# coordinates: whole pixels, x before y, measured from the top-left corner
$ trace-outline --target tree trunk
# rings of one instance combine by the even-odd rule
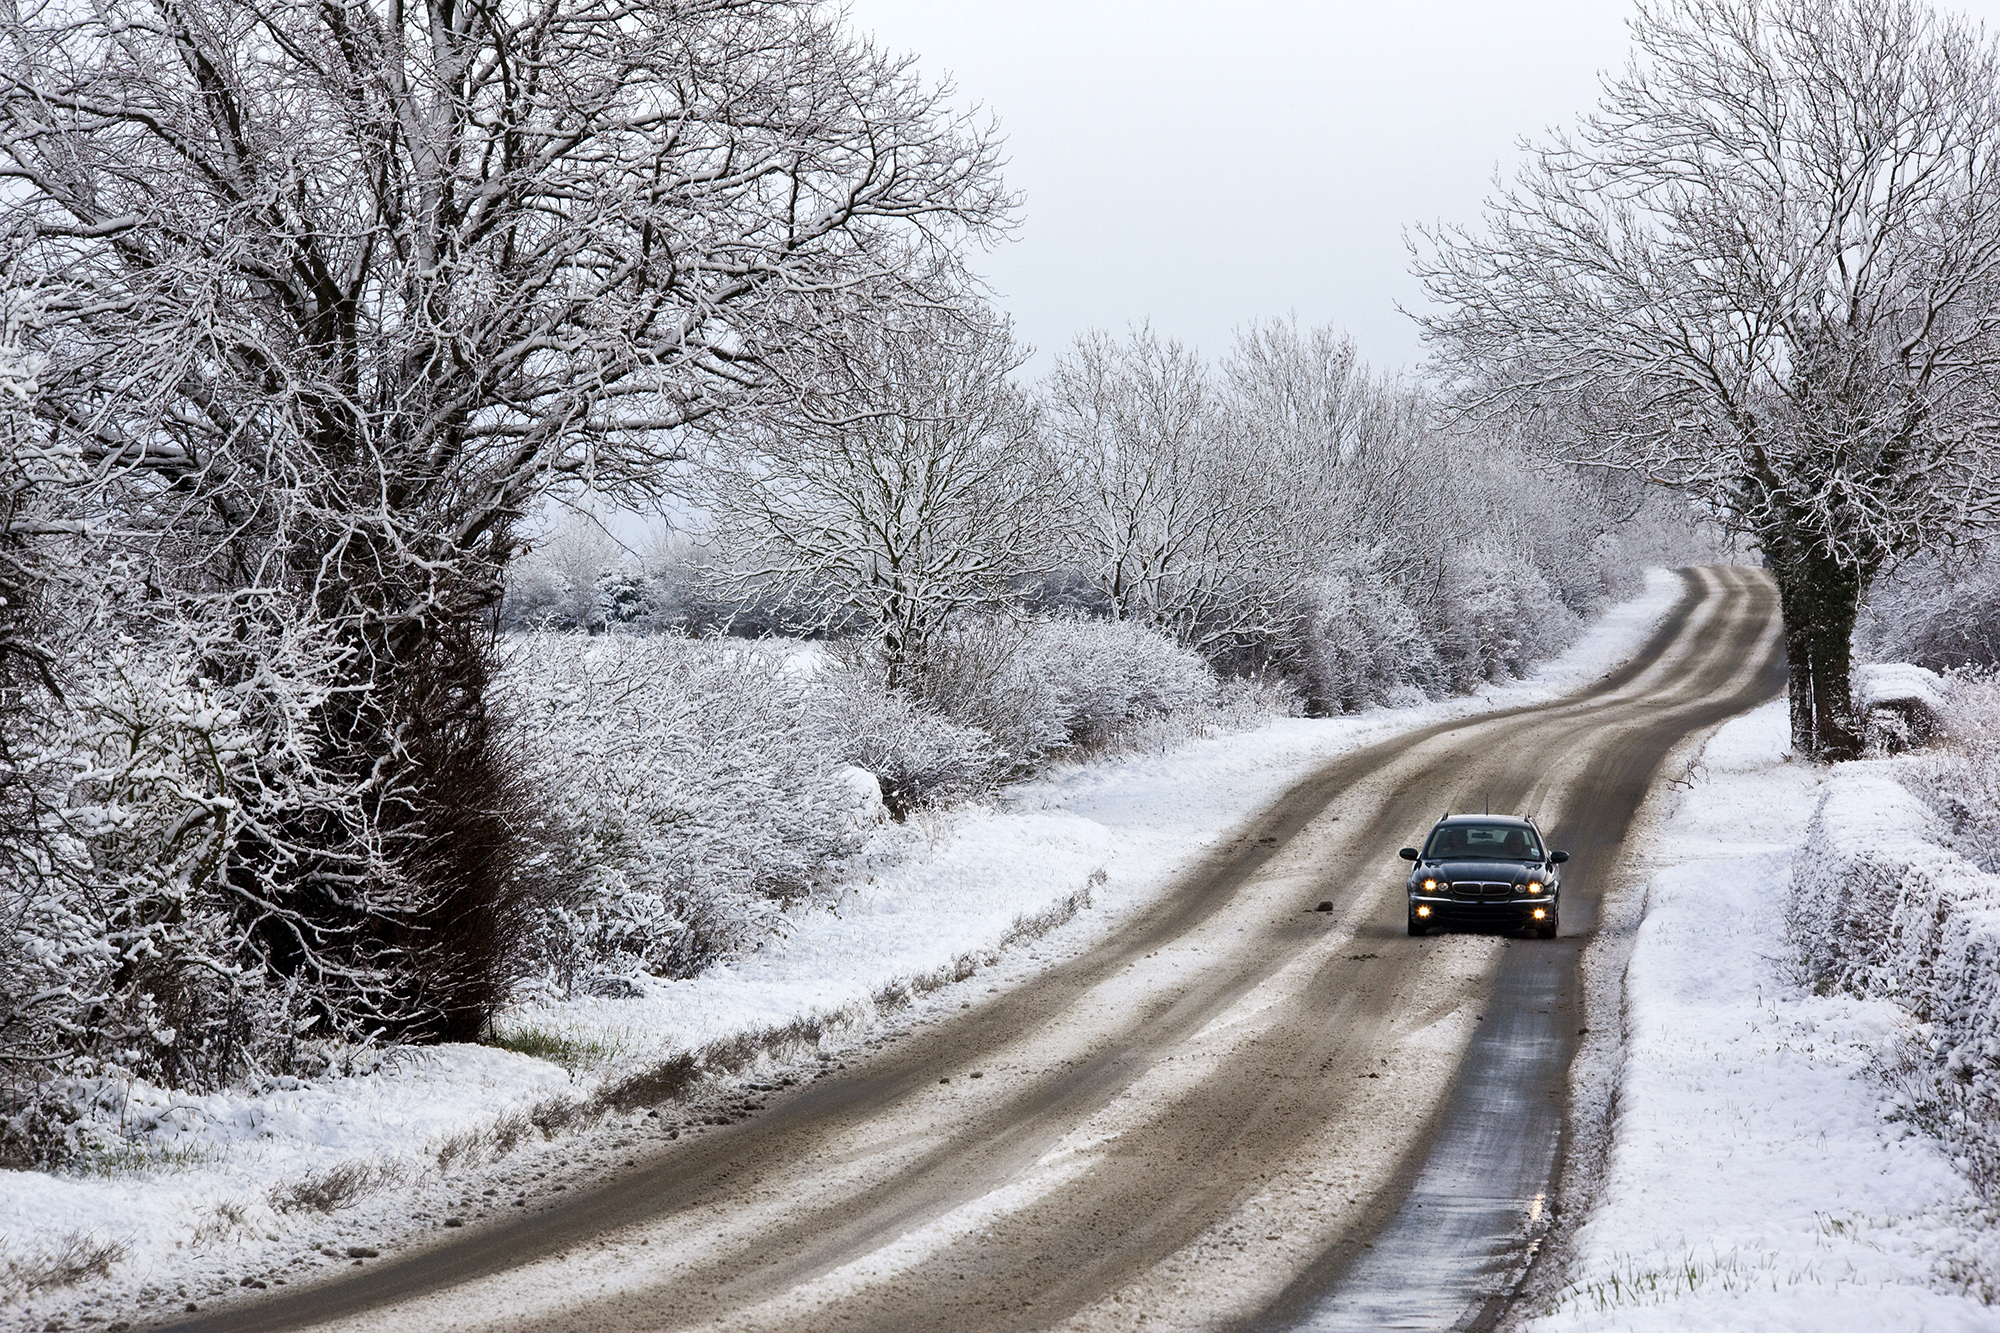
[[[337,1030],[376,1030],[401,1041],[472,1041],[505,998],[520,941],[536,904],[521,829],[532,821],[484,701],[495,658],[484,610],[498,573],[486,568],[440,574],[447,562],[434,561],[427,584],[380,553],[391,547],[348,532],[349,545],[377,558],[325,563],[353,576],[325,589],[327,612],[351,647],[347,679],[318,717],[319,765],[365,793],[365,829],[308,809],[284,831],[290,854],[253,847],[240,848],[236,869],[262,961],[274,974],[296,979]],[[278,897],[267,905],[255,883],[261,870]]]
[[[1790,718],[1794,752],[1816,761],[1834,762],[1859,758],[1863,744],[1853,711],[1851,679],[1851,636],[1867,578],[1865,572],[1820,553],[1798,551],[1795,538],[1790,549],[1771,561],[1780,592],[1788,665]]]

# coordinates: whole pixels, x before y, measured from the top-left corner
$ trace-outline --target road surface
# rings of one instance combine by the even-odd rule
[[[1759,571],[1723,567],[1686,573],[1687,596],[1631,664],[1553,704],[1437,724],[1329,763],[1198,864],[1110,943],[777,1097],[752,1119],[671,1143],[610,1185],[313,1288],[189,1318],[185,1329],[518,1330],[763,1330],[1462,1329],[1491,1322],[1526,1264],[1557,1166],[1568,1066],[1582,1025],[1577,960],[1632,820],[1666,753],[1684,737],[1773,696],[1783,685],[1774,588]],[[1416,841],[1442,812],[1484,808],[1532,815],[1573,858],[1565,873],[1561,938],[1548,942],[1474,933],[1407,938],[1399,847]]]

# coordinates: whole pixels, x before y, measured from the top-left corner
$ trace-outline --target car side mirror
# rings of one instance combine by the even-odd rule
[[[1400,850],[1399,854],[1402,859],[1409,861],[1415,861],[1419,859],[1419,854],[1416,848],[1409,847],[1405,847]]]
[[[1559,850],[1552,853],[1549,860],[1553,864],[1561,864],[1567,862],[1570,858],[1570,854],[1566,851]]]

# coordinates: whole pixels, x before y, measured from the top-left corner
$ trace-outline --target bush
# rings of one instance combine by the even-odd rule
[[[1899,1069],[1891,1071],[1901,1117],[1946,1140],[1988,1202],[2000,1199],[2000,875],[2000,819],[2000,688],[1984,681],[1958,684],[1947,724],[1954,739],[1951,748],[1926,755],[1838,766],[1830,774],[1796,862],[1789,918],[1798,961],[1808,985],[1896,1001],[1918,1021]]]
[[[1310,709],[1316,715],[1346,713],[1373,706],[1410,702],[1412,696],[1433,697],[1444,692],[1447,675],[1437,655],[1437,635],[1426,628],[1419,609],[1405,591],[1366,558],[1355,557],[1316,580],[1303,597],[1295,672]]]
[[[311,737],[314,712],[324,703],[340,649],[310,615],[276,597],[197,599],[165,608],[149,598],[145,617],[120,610],[116,576],[104,579],[102,603],[75,608],[74,656],[60,664],[63,698],[36,719],[16,718],[6,739],[19,776],[37,787],[29,815],[0,830],[0,910],[9,927],[0,937],[0,1159],[18,1165],[60,1162],[89,1148],[82,1112],[101,1085],[135,1079],[191,1090],[211,1090],[253,1071],[286,1072],[317,1065],[316,1040],[345,1037],[369,1026],[387,989],[386,969],[280,906],[283,881],[304,858],[352,876],[350,900],[389,910],[410,905],[392,868],[288,840],[306,814],[330,832],[370,827],[359,792],[326,775]],[[280,961],[273,939],[295,947]]]
[[[1914,561],[1875,581],[1855,633],[1861,651],[1873,660],[1908,662],[1937,672],[2000,665],[2000,550],[1988,545],[1972,561],[1933,555]]]
[[[866,653],[851,649],[823,658],[823,672],[815,683],[814,699],[830,752],[840,762],[864,769],[876,778],[887,813],[899,820],[918,809],[972,798],[991,792],[1011,765],[987,731],[945,718],[885,689],[879,667]]]
[[[556,886],[538,947],[542,968],[564,987],[636,971],[683,977],[753,946],[781,925],[784,905],[815,896],[856,842],[852,788],[842,780],[814,699],[811,677],[789,648],[693,642],[669,636],[575,637],[533,633],[510,643],[495,692],[542,812],[532,833],[540,848],[533,867]]]
[[[990,738],[1008,775],[1020,774],[1053,755],[1084,754],[1103,747],[1123,730],[1143,720],[1211,708],[1217,699],[1218,680],[1200,656],[1163,634],[1129,622],[1066,619],[1009,623],[998,619],[969,622],[953,628],[929,646],[915,669],[914,693],[926,708],[960,725],[977,728]]]
[[[1939,821],[1938,832],[1944,844],[1989,874],[2000,874],[2000,675],[1959,674],[1943,682],[1948,699],[1940,722],[1949,742],[1945,748],[1904,759],[1897,769],[1899,782],[1927,804]]]
[[[1486,682],[1501,683],[1525,675],[1535,662],[1558,652],[1575,637],[1580,619],[1566,608],[1544,577],[1526,561],[1503,549],[1476,548],[1455,552],[1447,563],[1438,651],[1453,691],[1469,692]]]

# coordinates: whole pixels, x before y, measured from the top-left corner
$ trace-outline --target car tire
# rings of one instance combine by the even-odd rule
[[[1429,931],[1429,923],[1420,919],[1413,911],[1408,914],[1408,934],[1413,937],[1426,935]]]
[[[1553,919],[1535,929],[1537,937],[1543,940],[1551,940],[1557,937],[1558,929],[1558,922]]]

